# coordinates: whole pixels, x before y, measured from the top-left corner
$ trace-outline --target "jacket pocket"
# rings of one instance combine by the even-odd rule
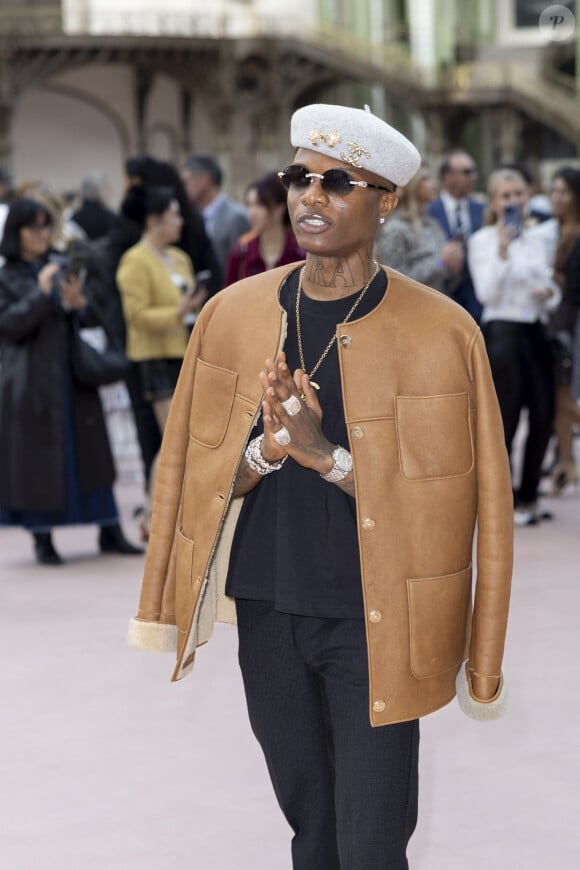
[[[234,400],[238,373],[209,364],[199,359],[196,366],[191,406],[189,428],[191,437],[196,441],[206,447],[215,448],[219,446],[225,437],[231,414]]]
[[[414,676],[419,679],[436,676],[458,666],[463,659],[467,629],[467,621],[471,596],[471,565],[462,571],[444,576],[407,580],[409,611],[411,668]]]
[[[190,618],[193,608],[193,597],[192,574],[194,547],[193,541],[183,535],[182,531],[178,530],[176,535],[175,548],[175,614],[178,631],[184,632],[188,631]]]
[[[470,404],[468,392],[455,394],[418,397],[396,396],[396,428],[401,472],[406,479],[415,481],[441,479],[466,475],[472,470],[474,457],[470,413]]]

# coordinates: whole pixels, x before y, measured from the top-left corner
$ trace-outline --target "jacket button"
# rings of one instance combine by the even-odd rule
[[[351,431],[351,437],[355,440],[359,440],[363,438],[364,436],[364,431],[362,428],[358,427],[354,427]]]
[[[378,623],[380,622],[382,618],[382,614],[380,610],[372,610],[369,614],[369,618],[370,622],[374,623]]]
[[[365,518],[362,523],[362,526],[364,530],[374,530],[376,524],[374,520],[370,518]]]
[[[384,711],[386,706],[385,702],[380,699],[378,699],[373,702],[373,712],[380,713]]]
[[[350,347],[350,346],[352,342],[351,336],[347,335],[342,335],[340,338],[340,342],[341,346],[346,348]]]

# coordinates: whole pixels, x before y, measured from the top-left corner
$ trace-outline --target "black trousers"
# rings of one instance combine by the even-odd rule
[[[506,445],[510,457],[512,445],[523,407],[528,409],[528,432],[525,445],[521,481],[517,496],[517,501],[530,504],[536,500],[543,459],[552,433],[555,405],[554,367],[552,351],[541,322],[523,323],[496,320],[487,323],[482,327],[503,421]]]
[[[148,487],[152,465],[159,451],[161,443],[161,432],[151,404],[143,395],[143,387],[138,363],[131,363],[125,382],[128,390],[135,423],[137,436],[144,468],[145,484]]]
[[[262,748],[279,804],[294,833],[292,844],[293,870],[407,870],[406,848],[417,821],[419,720],[375,728],[370,726],[368,708],[368,671],[364,619],[327,619],[289,615],[275,611],[270,603],[237,599],[239,657],[252,729]]]

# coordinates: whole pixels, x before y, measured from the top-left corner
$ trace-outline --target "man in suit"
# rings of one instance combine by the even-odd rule
[[[211,240],[222,271],[225,276],[229,250],[235,245],[239,238],[252,228],[244,208],[222,192],[223,173],[217,161],[210,155],[195,155],[188,158],[182,166],[181,176],[190,200],[202,213],[208,234]]]
[[[458,149],[450,152],[445,156],[440,169],[440,177],[441,189],[440,196],[429,205],[428,212],[440,225],[448,239],[455,239],[465,242],[470,235],[482,226],[485,206],[470,196],[475,188],[478,176],[478,172],[473,159],[465,150]],[[461,305],[479,322],[482,310],[482,306],[476,298],[466,259],[465,257],[464,267],[458,278],[453,279],[453,284],[448,288],[451,296]]]

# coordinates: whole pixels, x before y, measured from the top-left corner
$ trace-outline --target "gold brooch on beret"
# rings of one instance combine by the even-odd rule
[[[350,149],[348,153],[342,152],[340,154],[341,159],[346,162],[357,168],[362,168],[361,159],[364,156],[367,160],[371,159],[371,153],[361,146],[351,142],[346,143]]]
[[[341,141],[341,135],[336,131],[331,131],[325,134],[318,128],[312,130],[309,135],[309,141],[313,146],[318,147],[322,144],[324,144],[331,149]]]

